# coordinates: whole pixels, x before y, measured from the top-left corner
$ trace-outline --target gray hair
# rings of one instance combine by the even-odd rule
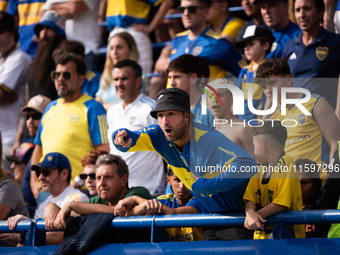
[[[116,171],[119,177],[121,177],[125,174],[129,175],[129,172],[128,167],[126,163],[120,156],[116,155],[109,154],[106,154],[99,156],[96,162],[96,169],[101,165],[110,165],[114,163],[118,166],[117,167]]]

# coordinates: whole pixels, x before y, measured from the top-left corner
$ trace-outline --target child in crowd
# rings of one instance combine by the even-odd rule
[[[195,199],[193,197],[190,191],[174,173],[170,168],[168,168],[167,181],[173,192],[158,196],[155,200],[149,200],[136,196],[129,197],[119,201],[115,209],[115,214],[123,216],[128,215],[132,215],[155,214],[159,213],[164,214],[182,214],[198,212],[196,208],[200,207],[199,202]],[[182,241],[181,242],[202,240],[203,237],[202,228],[198,227],[183,227],[179,228],[166,228],[166,240],[169,241]]]
[[[245,100],[245,111],[244,115],[238,117],[242,120],[248,121],[252,119],[257,119],[258,117],[249,110],[248,105],[248,89],[252,87],[252,97],[253,105],[255,109],[263,109],[266,101],[266,97],[262,89],[259,84],[254,83],[254,79],[256,76],[256,71],[259,65],[263,63],[266,59],[266,55],[270,52],[272,44],[275,39],[270,31],[266,27],[262,26],[251,25],[247,27],[243,35],[242,39],[236,43],[236,48],[244,48],[244,53],[247,60],[250,61],[250,64],[242,68],[240,72],[239,77],[236,84],[243,92]]]
[[[295,170],[295,162],[289,155],[285,155],[284,148],[287,137],[287,129],[278,121],[265,121],[263,126],[254,128],[253,133],[254,154],[257,161],[261,164],[259,172],[251,178],[249,182],[243,198],[246,203],[245,209],[246,217],[244,225],[246,229],[255,230],[254,235],[254,239],[268,239],[271,235],[276,236],[278,233],[277,229],[270,226],[264,225],[267,217],[286,210],[302,210],[302,197],[298,174]],[[292,228],[282,230],[281,234],[287,237],[291,237],[300,238],[305,237],[304,225],[296,225]]]

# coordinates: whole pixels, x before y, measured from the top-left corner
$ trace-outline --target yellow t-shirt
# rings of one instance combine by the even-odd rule
[[[279,158],[270,178],[266,179],[263,178],[265,171],[265,167],[261,165],[261,171],[251,178],[246,189],[243,199],[251,202],[255,204],[258,210],[272,203],[284,206],[292,211],[303,210],[301,188],[299,178],[295,166],[295,161],[288,155],[284,155]],[[258,230],[254,231],[254,239],[268,239],[271,233],[271,226],[266,226],[266,231]],[[294,225],[294,233],[296,238],[305,238],[304,225]]]

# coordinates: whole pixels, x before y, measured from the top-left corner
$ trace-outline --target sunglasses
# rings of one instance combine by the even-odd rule
[[[188,6],[186,7],[180,6],[179,5],[178,10],[180,13],[184,13],[186,9],[187,9],[189,13],[194,14],[196,13],[197,9],[205,9],[204,7],[198,6]]]
[[[26,163],[20,160],[15,160],[12,162],[16,165],[19,165],[23,163]]]
[[[95,180],[96,176],[96,174],[94,173],[87,174],[83,173],[84,174],[79,174],[80,179],[85,180],[88,178],[86,177],[90,177],[90,179]]]
[[[71,79],[73,75],[72,72],[69,71],[61,72],[52,71],[51,74],[51,75],[52,80],[56,80],[60,78],[59,77],[62,75],[65,80],[69,80]]]
[[[32,117],[33,120],[40,120],[42,115],[43,114],[37,113],[33,113],[35,114],[27,114],[26,117],[27,121],[28,120]]]
[[[37,177],[40,178],[38,177],[42,174],[46,177],[48,177],[50,173],[51,172],[47,169],[36,169],[35,172]]]

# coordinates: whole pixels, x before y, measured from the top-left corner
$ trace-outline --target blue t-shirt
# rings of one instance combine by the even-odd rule
[[[85,75],[85,79],[82,86],[82,90],[83,94],[86,94],[94,98],[95,98],[97,92],[99,88],[99,83],[101,74],[99,72],[95,71],[87,70],[86,74]]]
[[[288,26],[282,29],[276,31],[272,31],[272,35],[274,36],[275,40],[273,44],[272,45],[271,51],[268,55],[267,53],[267,58],[277,58],[282,57],[283,51],[284,48],[287,42],[292,39],[295,38],[302,33],[301,29],[294,23],[290,22]]]
[[[192,111],[192,112],[195,116],[195,117],[194,121],[208,126],[212,128],[213,128],[214,124],[214,117],[210,110],[211,109],[206,108],[207,114],[202,114],[202,108],[201,103],[202,105],[201,97],[199,97],[199,99],[194,108]]]
[[[234,76],[238,76],[240,71],[241,67],[245,65],[245,61],[243,61],[240,55],[235,51],[230,43],[210,28],[206,28],[198,37],[191,41],[188,36],[189,30],[185,31],[176,35],[171,44],[172,46],[171,50],[170,61],[184,54],[190,54],[195,56],[199,56],[206,60],[209,66],[210,70],[210,78],[223,78],[227,75],[227,71],[231,72]]]
[[[309,45],[305,46],[302,41],[302,35],[298,36],[298,37],[287,42],[286,46],[284,50],[283,56],[288,62],[293,78],[299,78],[293,80],[293,86],[306,88],[312,92],[320,95],[327,99],[327,100],[334,109],[336,105],[337,91],[337,84],[340,71],[340,35],[329,32],[322,27],[319,33]],[[316,78],[323,78],[321,79],[314,79]],[[332,78],[326,80],[325,78]]]

